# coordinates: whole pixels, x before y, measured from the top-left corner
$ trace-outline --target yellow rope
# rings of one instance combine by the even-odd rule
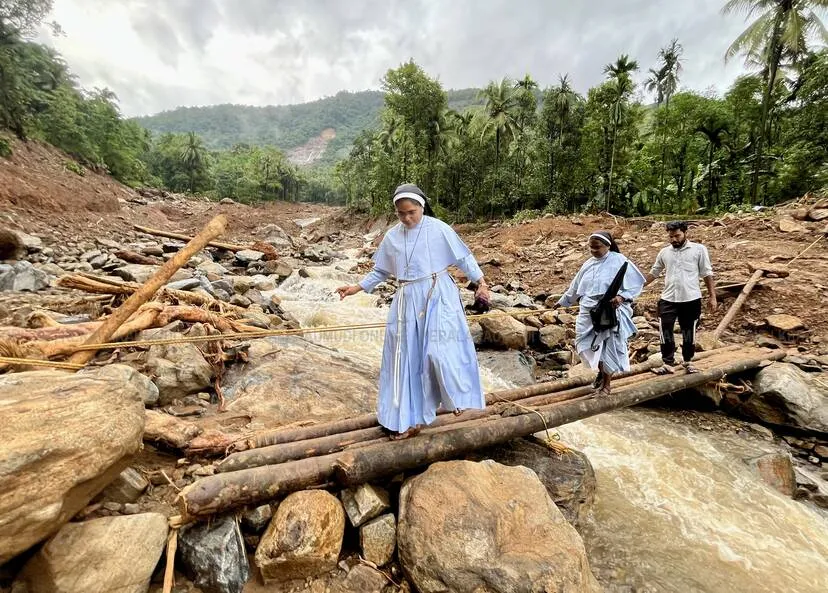
[[[38,366],[53,368],[60,368],[70,370],[78,370],[85,367],[83,365],[71,363],[45,360],[9,357],[0,357],[0,364]]]
[[[385,328],[386,322],[363,324],[353,324],[312,328],[281,329],[265,330],[254,332],[234,332],[214,335],[194,336],[183,336],[172,338],[149,340],[138,340],[79,345],[75,347],[75,351],[92,351],[121,348],[160,346],[187,343],[197,343],[239,339],[243,340],[270,337],[326,333]],[[83,365],[34,359],[5,357],[0,359],[0,363],[19,365],[24,364],[73,370],[82,369]],[[538,315],[557,309],[551,308],[542,308],[533,310],[508,312],[502,311],[469,315],[465,317],[470,321],[505,315],[516,318]],[[657,300],[657,296],[641,298],[637,301],[646,303]],[[558,310],[577,309],[577,305],[570,307],[559,307]]]

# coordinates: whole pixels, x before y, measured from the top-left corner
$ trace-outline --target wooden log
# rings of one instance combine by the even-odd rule
[[[134,229],[140,232],[151,235],[175,239],[185,242],[190,242],[194,238],[183,234],[145,227],[138,225],[133,225]],[[249,249],[245,246],[209,240],[204,246],[210,246],[233,252]]]
[[[107,278],[85,273],[62,276],[57,283],[60,287],[102,294],[131,294],[137,291],[141,285],[135,283],[111,280]],[[163,287],[158,292],[156,298],[166,297],[174,301],[178,301],[198,306],[205,306],[215,310],[223,310],[236,312],[240,314],[245,313],[246,309],[231,304],[205,295]]]
[[[281,428],[256,434],[234,444],[230,448],[230,452],[236,452],[288,443],[322,438],[334,435],[340,435],[377,426],[377,418],[373,412],[348,419],[296,428]],[[486,395],[487,406],[506,401],[520,401],[526,405],[541,405],[533,402],[546,400],[533,400],[527,403],[521,400],[546,394],[562,392],[588,385],[594,380],[590,374],[578,377],[561,379],[518,388],[496,391]],[[637,376],[661,365],[660,359],[655,358],[632,366],[630,371],[616,375],[614,380]],[[741,345],[730,345],[725,347],[696,354],[696,360],[702,360],[720,353],[741,349]],[[435,426],[444,425],[452,421],[441,419],[449,412],[439,409]],[[469,410],[460,417],[464,419],[474,414],[478,411]],[[318,445],[324,447],[328,445]]]
[[[727,313],[712,333],[712,337],[716,340],[720,338],[725,329],[727,328],[741,308],[754,287],[759,281],[763,277],[764,273],[762,269],[756,269],[751,276],[739,295],[731,306]]]
[[[608,396],[595,397],[589,396],[552,405],[530,413],[490,420],[485,419],[451,430],[436,431],[401,441],[389,441],[336,453],[279,464],[217,474],[203,478],[184,488],[177,498],[177,507],[188,520],[206,517],[245,505],[258,504],[285,496],[293,491],[326,485],[334,480],[341,485],[351,486],[444,460],[460,457],[479,448],[492,446],[611,410],[630,406],[674,392],[719,380],[728,375],[756,368],[771,360],[779,360],[785,356],[785,352],[757,350],[749,357],[730,361],[700,373],[654,378],[640,384],[623,388]]]
[[[179,269],[188,262],[191,257],[200,251],[213,239],[223,234],[226,228],[227,220],[222,214],[212,219],[199,234],[188,243],[185,247],[158,269],[156,273],[139,289],[132,294],[88,339],[87,344],[105,343],[109,340],[114,332],[143,304],[152,298],[155,294],[175,273]],[[96,355],[93,349],[74,353],[70,359],[70,363],[85,364]]]
[[[386,433],[379,426],[310,439],[300,440],[245,450],[231,454],[215,466],[217,472],[226,472],[267,465],[273,465],[307,457],[322,455],[344,450],[354,446],[378,439],[388,440]],[[589,385],[518,400],[495,400],[483,410],[467,410],[460,416],[446,413],[438,416],[424,431],[429,433],[437,430],[452,429],[461,424],[465,424],[501,414],[509,408],[522,413],[536,407],[544,406],[585,396],[593,391],[593,387]],[[619,380],[616,386],[640,382],[650,376],[642,373]]]
[[[163,264],[163,261],[157,258],[148,256],[129,250],[119,250],[114,253],[115,257],[120,259],[129,263],[145,265],[159,265]]]

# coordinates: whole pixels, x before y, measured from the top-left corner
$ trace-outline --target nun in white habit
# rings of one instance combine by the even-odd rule
[[[566,307],[580,304],[576,325],[575,346],[584,364],[598,372],[593,385],[599,394],[610,394],[612,374],[630,370],[628,340],[638,332],[632,320],[632,301],[640,295],[646,280],[634,263],[622,255],[610,233],[606,231],[598,231],[589,236],[589,247],[592,257],[583,264],[568,289],[555,305]],[[628,264],[620,289],[611,302],[615,308],[618,323],[615,327],[599,332],[594,330],[589,310],[596,306],[607,290],[624,262]]]
[[[392,276],[397,279],[399,287],[392,302],[386,327],[380,377],[377,413],[379,423],[396,439],[412,436],[435,419],[439,407],[459,413],[464,409],[485,407],[477,358],[457,286],[446,268],[457,266],[470,281],[477,284],[475,297],[483,302],[488,302],[489,294],[482,272],[469,249],[449,225],[432,216],[425,194],[415,184],[403,184],[396,189],[393,200],[400,223],[387,232],[373,257],[374,269],[358,284],[336,289],[342,299],[363,290],[370,294],[378,284]]]

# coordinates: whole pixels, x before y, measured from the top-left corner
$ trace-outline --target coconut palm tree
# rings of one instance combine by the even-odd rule
[[[713,207],[717,201],[714,197],[714,182],[713,165],[715,152],[722,147],[725,135],[729,132],[729,124],[723,115],[719,114],[710,114],[696,127],[695,132],[704,135],[708,142],[708,160],[707,165],[708,187],[708,192],[707,207]]]
[[[189,178],[189,192],[195,192],[195,180],[199,171],[203,169],[206,163],[206,156],[207,152],[200,137],[194,132],[188,132],[186,143],[181,154],[181,163]]]
[[[828,9],[828,0],[729,0],[722,9],[723,15],[737,12],[747,12],[747,18],[757,16],[756,20],[735,39],[726,52],[725,59],[730,59],[737,55],[746,55],[749,59],[760,56],[765,65],[763,74],[764,88],[759,132],[756,145],[754,167],[750,195],[751,202],[757,201],[759,175],[762,165],[772,96],[780,66],[785,55],[791,56],[794,60],[806,52],[808,39],[812,37],[823,43],[828,43],[828,32],[816,12]]]
[[[481,92],[479,96],[485,100],[485,108],[488,118],[481,135],[482,140],[489,132],[494,131],[495,141],[495,173],[492,185],[491,197],[493,202],[495,196],[496,182],[499,171],[501,148],[507,147],[513,138],[516,127],[515,113],[516,99],[511,81],[507,78],[503,78],[500,82],[490,82]]]
[[[637,61],[631,60],[628,55],[624,54],[617,59],[615,63],[607,64],[603,70],[614,83],[615,99],[612,109],[611,117],[612,129],[612,139],[610,167],[606,200],[606,208],[609,212],[615,159],[615,151],[618,128],[621,120],[624,99],[632,92],[634,85],[630,73],[639,69]]]

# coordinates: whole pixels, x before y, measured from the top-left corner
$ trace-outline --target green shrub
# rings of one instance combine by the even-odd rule
[[[85,176],[86,169],[75,161],[64,161],[64,168],[82,177]]]

